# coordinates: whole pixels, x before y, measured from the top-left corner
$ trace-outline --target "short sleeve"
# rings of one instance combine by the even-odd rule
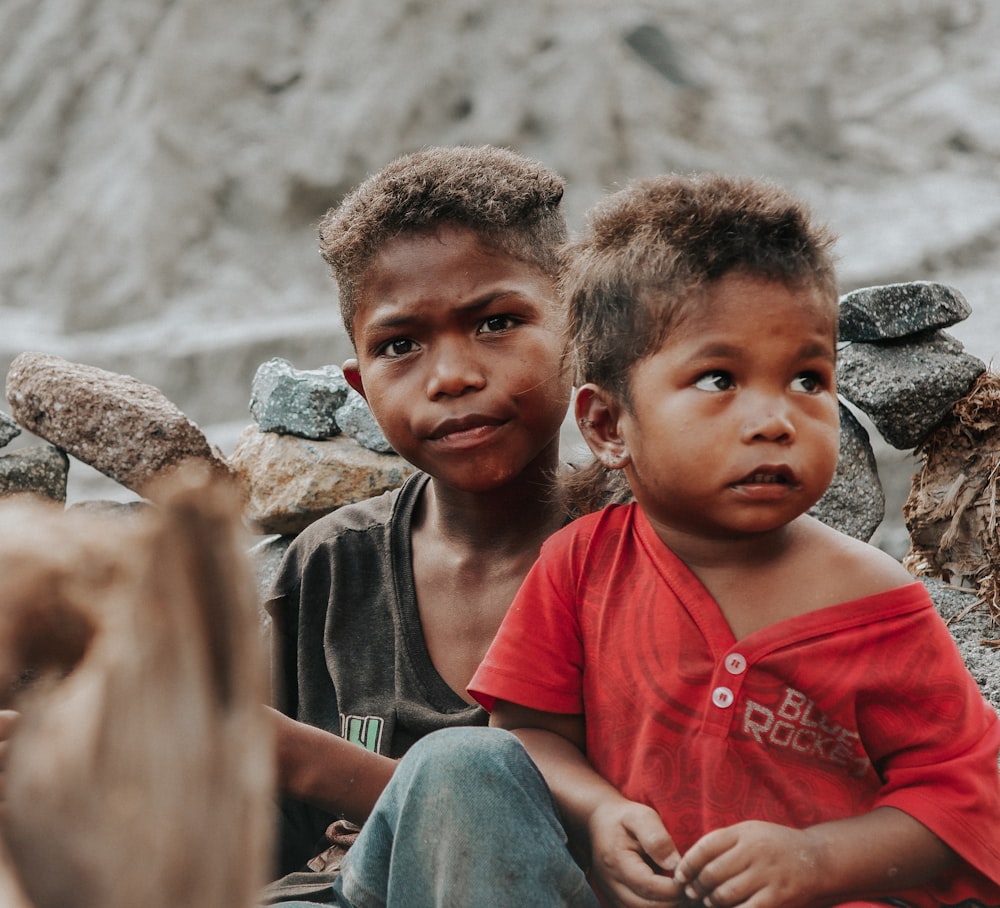
[[[498,699],[541,711],[571,714],[582,713],[583,646],[575,600],[575,584],[572,551],[574,534],[572,525],[552,536],[544,545],[538,559],[526,577],[484,659],[469,685],[469,693],[488,711]]]

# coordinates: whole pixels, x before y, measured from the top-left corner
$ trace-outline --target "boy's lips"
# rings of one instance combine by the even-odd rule
[[[437,424],[427,436],[430,440],[453,439],[464,437],[472,438],[479,434],[483,434],[481,430],[488,430],[502,425],[506,420],[481,414],[472,414],[467,416],[447,419]]]

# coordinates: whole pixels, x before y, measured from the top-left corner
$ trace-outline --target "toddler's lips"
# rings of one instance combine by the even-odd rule
[[[792,471],[784,466],[761,466],[733,484],[737,486],[764,485],[795,485],[795,477]]]

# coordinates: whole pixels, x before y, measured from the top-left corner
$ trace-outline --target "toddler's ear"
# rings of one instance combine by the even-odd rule
[[[596,458],[608,469],[617,470],[623,469],[630,460],[625,442],[619,433],[618,424],[619,405],[605,390],[596,385],[589,383],[579,387],[575,402],[575,416],[582,435]]]
[[[357,359],[352,358],[345,361],[342,367],[342,371],[348,384],[364,398],[367,399],[364,388]]]

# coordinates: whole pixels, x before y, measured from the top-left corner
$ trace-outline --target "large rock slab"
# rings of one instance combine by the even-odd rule
[[[230,465],[248,494],[244,516],[254,529],[265,534],[296,534],[317,519],[343,505],[362,500],[398,486],[415,471],[413,467],[397,455],[370,451],[344,435],[323,441],[261,431],[255,424],[244,429],[229,460]]]
[[[50,354],[29,352],[18,355],[7,374],[6,393],[12,412],[20,425],[142,496],[152,480],[186,461],[196,459],[223,473],[229,473],[225,459],[213,449],[200,429],[157,389],[134,378],[66,360]]]

